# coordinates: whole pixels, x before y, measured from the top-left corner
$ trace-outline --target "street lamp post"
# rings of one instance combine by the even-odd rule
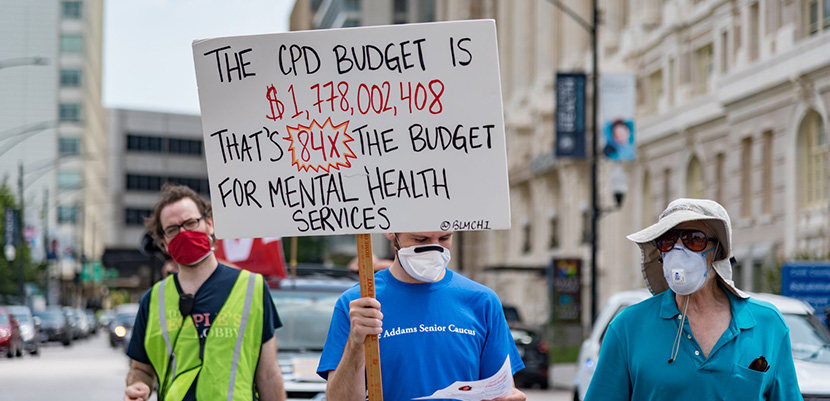
[[[591,286],[591,319],[592,325],[597,316],[597,275],[597,223],[601,213],[597,195],[598,169],[597,144],[598,140],[598,77],[599,73],[598,58],[598,29],[599,21],[598,0],[591,0],[592,12],[591,23],[587,22],[559,0],[548,0],[564,12],[587,31],[591,37],[592,59],[592,71],[591,78],[592,96],[591,153],[590,157],[591,169],[591,211],[590,234]]]

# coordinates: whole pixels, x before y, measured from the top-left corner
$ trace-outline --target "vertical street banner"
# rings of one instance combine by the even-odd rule
[[[450,230],[485,230],[510,228],[510,216],[504,128],[495,25],[492,19],[376,27],[308,31],[199,40],[193,42],[193,54],[199,92],[204,140],[216,232],[218,238],[239,238]]]
[[[555,144],[555,153],[557,157],[563,157],[581,159],[586,159],[585,116],[585,93],[586,75],[582,73],[557,73],[555,88],[556,105],[555,116],[556,133]]]
[[[552,311],[553,321],[557,323],[579,323],[581,320],[581,301],[582,259],[554,259],[552,266]]]
[[[621,73],[619,74],[604,74],[600,76],[599,121],[601,132],[600,145],[604,156],[613,161],[632,161],[636,159],[635,112],[636,101],[635,96],[635,77],[633,73]]]

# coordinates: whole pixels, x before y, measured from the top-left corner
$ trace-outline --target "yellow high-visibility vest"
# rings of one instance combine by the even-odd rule
[[[184,320],[179,310],[179,295],[174,280],[170,277],[154,285],[152,290],[144,340],[145,349],[158,379],[158,399],[165,401],[181,401],[197,377],[196,396],[198,400],[212,400],[233,401],[252,400],[254,379],[262,342],[263,290],[263,277],[242,269],[230,294],[217,315],[216,320],[224,318],[230,325],[224,325],[223,330],[210,329],[205,340],[203,360],[200,356],[199,336],[191,315]]]

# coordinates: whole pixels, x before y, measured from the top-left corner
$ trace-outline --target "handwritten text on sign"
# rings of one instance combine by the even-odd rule
[[[504,131],[494,21],[463,21],[222,38],[195,41],[193,46],[215,223],[220,238],[453,230],[479,230],[508,228],[510,219]]]

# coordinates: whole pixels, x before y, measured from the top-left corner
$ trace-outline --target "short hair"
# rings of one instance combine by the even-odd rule
[[[195,203],[203,217],[212,218],[212,206],[188,186],[169,183],[164,183],[160,191],[160,199],[155,205],[151,216],[144,219],[144,224],[150,234],[158,244],[164,237],[164,229],[161,224],[160,217],[160,213],[166,206],[179,201],[185,198],[190,198]]]

